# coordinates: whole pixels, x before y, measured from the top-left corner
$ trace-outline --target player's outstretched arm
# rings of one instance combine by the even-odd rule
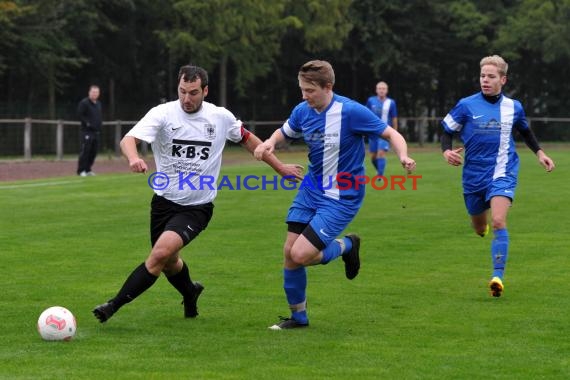
[[[276,129],[270,138],[259,144],[255,148],[254,153],[253,153],[256,159],[261,160],[263,159],[264,155],[273,153],[276,145],[280,143],[285,141],[285,137],[281,131],[281,129]]]
[[[283,177],[291,178],[291,180],[296,181],[302,180],[303,167],[301,165],[293,164],[284,164],[277,158],[273,152],[276,144],[275,140],[272,140],[274,133],[271,138],[263,142],[256,136],[251,133],[246,142],[241,145],[247,150],[253,154],[256,159],[264,161]],[[278,129],[277,132],[282,135]]]
[[[408,156],[407,148],[407,144],[403,136],[397,131],[391,127],[387,127],[381,135],[381,137],[389,141],[393,147],[403,167],[410,173],[416,168],[416,163],[413,159]]]
[[[125,136],[120,143],[121,150],[124,156],[127,158],[131,171],[139,173],[147,173],[148,167],[144,160],[140,158],[138,154],[137,145],[140,141],[134,137],[130,136]]]

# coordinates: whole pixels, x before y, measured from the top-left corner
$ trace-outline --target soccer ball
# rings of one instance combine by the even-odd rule
[[[75,336],[77,326],[75,318],[69,310],[63,307],[57,306],[53,306],[43,311],[40,316],[37,323],[37,328],[39,333],[43,339],[48,341],[61,340],[69,341]]]

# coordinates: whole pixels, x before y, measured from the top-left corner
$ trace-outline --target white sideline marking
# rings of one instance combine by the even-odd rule
[[[91,179],[80,178],[82,179],[75,180],[59,181],[39,182],[22,184],[10,185],[0,185],[0,190],[16,189],[29,188],[51,186],[63,185],[74,184],[84,184]],[[105,177],[106,180],[120,178],[125,178],[120,175],[116,176]],[[101,178],[102,176],[98,177]]]
[[[31,188],[36,187],[42,187],[47,186],[60,185],[74,183],[79,183],[76,181],[60,181],[56,182],[51,182],[33,183],[17,185],[12,185],[0,186],[0,190],[9,189]]]

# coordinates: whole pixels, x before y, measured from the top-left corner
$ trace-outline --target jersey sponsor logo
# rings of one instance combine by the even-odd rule
[[[476,115],[478,116],[473,115],[473,119],[475,120],[480,118],[484,116],[485,115]]]
[[[495,135],[495,134],[500,132],[501,130],[501,123],[495,119],[493,118],[487,122],[483,120],[474,123],[476,127],[475,128],[474,133],[478,134]]]
[[[172,131],[179,129],[183,127],[183,125],[181,125],[179,126],[170,128],[172,129]]]
[[[209,158],[210,148],[212,144],[211,142],[202,141],[188,140],[173,139],[172,144],[172,148],[171,157],[183,157],[192,159],[197,157],[202,160],[205,160]]]
[[[321,234],[327,237],[331,237],[325,232],[324,228],[321,228],[319,231]]]
[[[514,192],[510,190],[504,190],[504,193],[511,194]]]
[[[204,134],[207,140],[214,140],[216,136],[216,131],[215,126],[216,125],[207,123],[205,124],[204,125]]]

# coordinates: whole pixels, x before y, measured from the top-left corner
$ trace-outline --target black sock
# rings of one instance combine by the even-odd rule
[[[194,285],[191,280],[188,267],[184,261],[183,266],[180,272],[176,274],[171,276],[167,276],[167,280],[178,290],[183,297],[189,297],[195,294],[195,289]]]
[[[158,278],[159,277],[152,274],[147,270],[144,262],[136,268],[130,275],[125,282],[115,298],[111,300],[113,302],[115,311],[125,304],[129,303],[153,285]]]
[[[378,167],[376,158],[371,158],[371,161],[376,170],[378,170]]]

